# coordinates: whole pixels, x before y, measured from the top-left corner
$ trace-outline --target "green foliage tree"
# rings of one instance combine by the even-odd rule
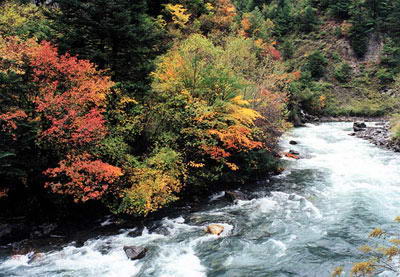
[[[337,0],[339,1],[333,0],[329,0],[328,8],[330,13],[335,17],[339,19],[348,19],[350,16],[350,11],[351,1],[345,0]]]
[[[389,11],[384,23],[383,24],[385,29],[391,37],[392,39],[398,43],[399,43],[400,39],[400,26],[399,22],[400,14],[400,1],[398,0],[394,0],[389,2],[388,6],[389,8],[388,9]]]
[[[342,63],[341,65],[337,67],[334,73],[335,78],[340,82],[344,83],[348,82],[351,78],[352,77],[351,75],[353,71],[352,67],[347,63]]]
[[[154,20],[146,14],[147,9],[145,0],[132,1],[126,0],[97,0],[83,1],[55,0],[60,12],[55,14],[54,18],[58,31],[63,35],[58,41],[61,51],[67,51],[96,63],[101,69],[110,68],[115,81],[122,82],[137,94],[144,94],[143,90],[149,81],[148,76],[153,67],[153,60],[161,50],[160,32]]]
[[[307,57],[307,61],[304,67],[305,71],[310,73],[311,77],[315,79],[319,79],[324,76],[324,75],[326,71],[326,67],[328,63],[328,61],[325,56],[321,51],[316,51],[312,53]]]
[[[316,9],[312,8],[311,6],[307,6],[298,16],[299,27],[300,31],[307,33],[311,32],[316,30],[320,22],[316,13]]]
[[[281,0],[273,4],[265,7],[267,8],[264,11],[266,17],[271,19],[275,23],[274,34],[278,37],[285,36],[294,30],[294,25],[296,20],[294,15],[290,1],[285,0]]]
[[[372,27],[373,27],[371,22],[368,18],[364,13],[364,12],[361,8],[355,9],[355,13],[352,17],[351,21],[352,25],[349,36],[350,43],[355,53],[359,58],[363,57],[366,53],[368,48],[369,36],[371,32]]]

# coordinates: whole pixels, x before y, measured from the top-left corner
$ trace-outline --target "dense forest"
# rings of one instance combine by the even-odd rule
[[[253,182],[282,170],[279,160],[278,139],[291,126],[299,126],[309,119],[324,116],[393,116],[394,134],[400,136],[400,125],[395,114],[400,107],[400,0],[299,0],[93,0],[87,1],[75,0],[31,1],[5,0],[0,7],[0,193],[2,215],[61,216],[71,208],[93,205],[115,213],[143,216],[169,205],[180,198],[202,197],[206,193]]]

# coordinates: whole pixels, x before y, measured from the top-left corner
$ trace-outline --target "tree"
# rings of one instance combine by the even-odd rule
[[[374,245],[364,245],[358,249],[363,252],[368,260],[360,262],[354,264],[351,270],[351,276],[357,277],[370,276],[375,276],[379,275],[383,272],[391,272],[397,275],[400,273],[400,269],[397,260],[400,255],[400,239],[398,233],[393,233],[385,231],[380,228],[376,228],[370,232],[369,237],[375,241]],[[333,277],[343,276],[343,267],[338,267],[332,274]],[[398,223],[400,222],[400,217],[398,217],[394,220]]]
[[[308,33],[315,30],[319,24],[319,20],[316,13],[316,10],[311,7],[312,6],[307,6],[304,10],[299,16],[298,19],[300,23],[299,27],[302,32]]]
[[[90,199],[98,199],[122,174],[122,170],[102,161],[100,157],[95,157],[91,154],[106,136],[108,131],[104,117],[106,98],[114,84],[102,71],[98,71],[92,63],[67,54],[60,56],[57,52],[57,48],[47,42],[38,43],[32,39],[24,41],[11,37],[0,43],[0,72],[3,79],[7,80],[2,86],[2,107],[0,111],[0,125],[5,132],[4,143],[2,147],[14,148],[16,159],[16,168],[19,168],[18,163],[26,163],[23,167],[34,176],[31,181],[36,186],[35,181],[45,179],[41,172],[56,179],[46,184],[55,192],[69,194],[73,196],[76,201],[84,201]],[[30,159],[26,161],[25,148],[29,148]],[[32,159],[36,160],[37,168],[29,165]],[[60,163],[58,168],[45,169],[56,163]],[[42,156],[43,151],[46,155]]]
[[[398,0],[394,0],[396,1],[390,1],[389,8],[390,11],[385,21],[384,25],[384,29],[388,32],[392,39],[399,43],[400,39],[400,25],[398,24],[400,15],[400,1]]]
[[[52,25],[49,19],[45,17],[43,8],[40,8],[31,3],[22,4],[12,0],[5,0],[0,5],[0,35],[4,37],[9,36],[18,36],[24,38],[28,38],[35,37],[41,40],[51,39],[53,36]]]
[[[69,51],[73,54],[96,63],[102,69],[111,68],[113,80],[123,82],[130,87],[130,91],[140,96],[144,94],[144,89],[148,83],[148,74],[152,69],[153,60],[161,50],[161,34],[154,21],[146,13],[146,0],[135,1],[123,0],[95,0],[85,1],[55,0],[61,12],[56,14],[55,18],[59,32],[64,35],[59,40],[61,52]]]
[[[368,49],[369,35],[372,26],[371,26],[370,22],[361,9],[355,11],[355,15],[352,16],[351,23],[352,25],[350,31],[349,37],[350,43],[356,55],[360,58],[364,56]]]
[[[329,9],[330,13],[335,17],[341,19],[348,19],[350,16],[350,9],[351,1],[343,0],[337,0],[339,1],[334,0],[330,0]]]
[[[319,51],[316,51],[312,53],[307,57],[307,62],[305,65],[305,70],[309,72],[313,78],[318,79],[319,79],[324,76],[328,62],[325,56]]]

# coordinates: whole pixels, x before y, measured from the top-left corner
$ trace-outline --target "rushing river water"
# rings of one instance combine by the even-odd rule
[[[116,235],[97,237],[87,241],[81,246],[71,243],[58,250],[45,253],[44,257],[28,264],[28,256],[7,257],[0,260],[0,276],[165,276],[175,277],[220,276],[232,277],[237,276],[292,276],[317,277],[328,276],[335,266],[344,265],[347,271],[350,265],[362,257],[356,247],[366,243],[368,234],[373,227],[392,228],[393,219],[400,214],[400,155],[380,149],[360,139],[348,136],[351,131],[351,123],[327,123],[295,129],[283,138],[282,146],[283,150],[293,149],[299,151],[304,158],[300,160],[288,160],[285,173],[273,179],[267,188],[261,187],[252,192],[255,199],[228,205],[216,195],[210,199],[210,204],[201,211],[162,220],[163,234],[152,233],[145,229],[141,236],[133,237],[128,234],[133,230],[121,230]],[[148,247],[149,251],[146,257],[139,261],[129,261],[122,249],[124,245],[135,245]],[[226,226],[220,237],[204,233],[203,228],[212,222]],[[297,140],[298,145],[289,145],[288,140]]]

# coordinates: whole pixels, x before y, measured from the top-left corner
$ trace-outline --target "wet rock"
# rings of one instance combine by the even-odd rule
[[[353,124],[353,128],[354,132],[357,132],[362,131],[368,127],[366,126],[365,122],[354,122]]]
[[[390,124],[387,122],[383,122],[383,124],[377,124],[376,123],[374,127],[367,127],[363,129],[360,131],[356,132],[356,136],[363,139],[367,140],[375,145],[391,150],[391,151],[400,152],[400,141],[393,140],[391,137],[390,130]]]
[[[35,230],[30,234],[30,238],[40,238],[48,236],[49,234],[57,228],[57,225],[55,224],[42,224],[40,225],[33,229]]]
[[[131,260],[135,260],[144,258],[147,252],[147,249],[143,247],[139,246],[124,246],[123,249],[127,257]]]
[[[33,253],[30,255],[29,256],[28,264],[35,263],[33,262],[38,262],[44,259],[45,255],[43,253],[37,252],[38,253]]]
[[[171,234],[170,230],[165,226],[157,226],[159,227],[149,229],[149,232],[152,233],[161,235],[168,236]]]
[[[140,227],[135,227],[135,229],[134,229],[128,233],[128,236],[133,237],[137,237],[142,235],[144,228],[144,226],[138,226]]]
[[[226,191],[224,195],[225,198],[229,201],[233,203],[239,200],[248,200],[248,197],[243,193],[239,191]]]
[[[299,143],[296,141],[292,140],[288,142],[290,143],[289,144],[293,145],[297,145]]]
[[[206,226],[208,227],[204,230],[208,233],[216,235],[220,235],[224,230],[224,226],[216,224],[212,224],[208,226]]]
[[[350,136],[355,136],[356,134],[357,133],[353,132],[348,135]]]
[[[13,242],[22,240],[30,236],[31,228],[32,227],[27,224],[23,223],[3,223],[5,224],[0,224],[0,245],[7,244]]]

